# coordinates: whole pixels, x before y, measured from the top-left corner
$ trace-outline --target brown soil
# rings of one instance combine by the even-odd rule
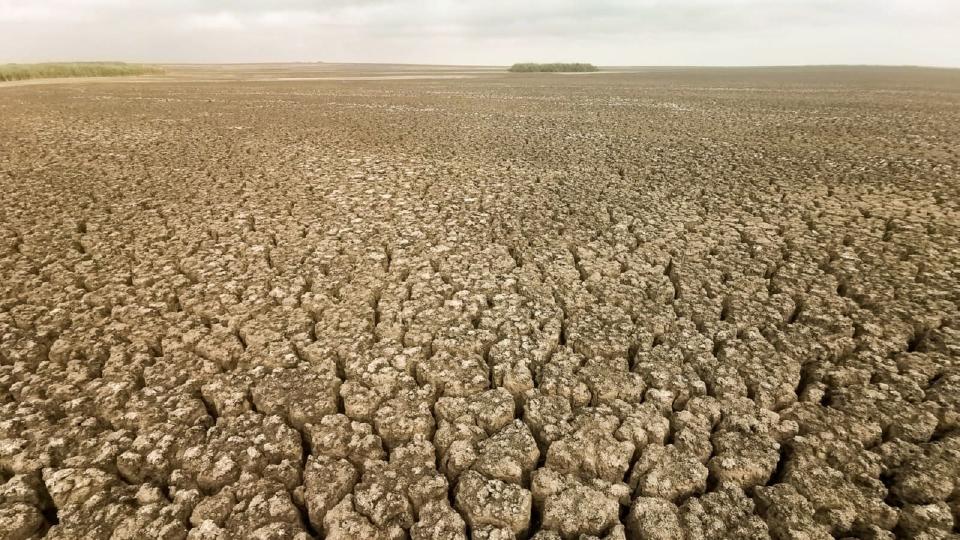
[[[576,77],[463,68],[303,65],[299,66],[180,66],[148,81],[65,81],[0,89],[0,538],[367,538],[708,539],[948,538],[960,528],[960,71],[899,68],[627,69]]]

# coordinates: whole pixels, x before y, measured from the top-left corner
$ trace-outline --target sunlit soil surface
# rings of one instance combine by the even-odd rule
[[[749,70],[629,69],[579,76],[504,73],[502,69],[316,65],[289,66],[167,66],[165,75],[145,82],[65,82],[0,89],[0,538],[126,538],[563,538],[945,538],[958,530],[960,506],[960,74],[949,70],[830,68]]]

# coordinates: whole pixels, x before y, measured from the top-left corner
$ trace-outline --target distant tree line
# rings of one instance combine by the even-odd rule
[[[600,70],[595,66],[588,63],[517,63],[509,68],[510,72],[526,73],[533,72],[595,72]]]

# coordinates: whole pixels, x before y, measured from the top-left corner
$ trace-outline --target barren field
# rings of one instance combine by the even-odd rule
[[[960,518],[960,71],[903,68],[639,69],[579,75],[509,74],[489,69],[305,65],[301,66],[168,66],[167,75],[132,81],[80,81],[0,87],[0,538],[222,539],[704,539],[957,538]]]

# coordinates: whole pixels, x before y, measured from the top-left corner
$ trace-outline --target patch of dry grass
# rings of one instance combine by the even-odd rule
[[[93,77],[138,75],[163,73],[162,67],[118,62],[82,62],[80,63],[47,63],[25,64],[0,64],[0,81],[13,81],[27,79],[77,77]]]

